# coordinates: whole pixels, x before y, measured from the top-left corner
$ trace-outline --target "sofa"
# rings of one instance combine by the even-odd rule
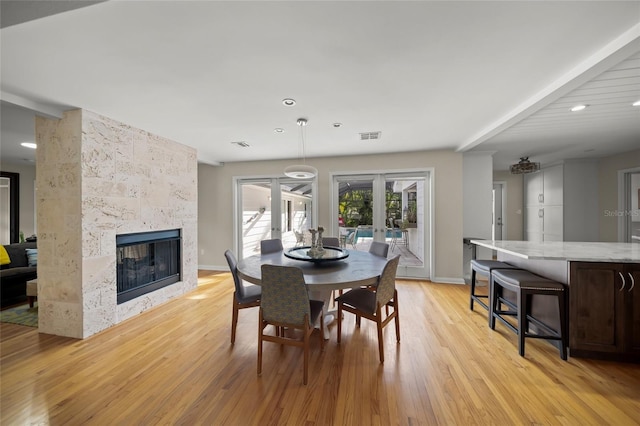
[[[37,252],[31,251],[31,267],[27,253],[27,249],[37,249],[37,242],[26,242],[4,245],[4,247],[10,259],[10,263],[2,265],[0,265],[0,292],[1,306],[3,307],[16,304],[27,300],[26,291],[26,282],[37,278]]]

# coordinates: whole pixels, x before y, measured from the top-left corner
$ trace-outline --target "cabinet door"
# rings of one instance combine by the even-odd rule
[[[627,311],[625,317],[625,331],[627,346],[627,352],[640,356],[640,264],[629,264],[625,266],[625,278],[627,278],[626,286],[624,290]]]
[[[624,271],[622,264],[604,263],[570,262],[570,347],[572,351],[620,353],[624,351],[625,344],[623,331],[624,327],[623,315],[626,296],[620,290],[622,283],[620,276]]]
[[[525,233],[528,241],[542,241],[543,229],[543,211],[542,207],[534,206],[526,206],[525,209]]]
[[[563,188],[564,184],[563,181],[564,177],[563,170],[564,170],[562,165],[558,165],[544,169],[543,188],[543,205],[563,205]]]
[[[555,205],[553,206],[545,206],[543,210],[543,231],[544,241],[563,241],[563,205]]]
[[[537,206],[542,204],[543,182],[543,172],[539,171],[534,173],[524,175],[524,184],[525,198],[524,200],[525,206]]]

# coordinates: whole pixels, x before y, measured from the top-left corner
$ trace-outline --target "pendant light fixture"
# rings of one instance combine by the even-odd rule
[[[519,162],[510,166],[510,174],[523,174],[535,172],[540,170],[540,162],[533,162],[529,161],[528,157],[521,157]]]
[[[299,156],[302,160],[302,164],[289,166],[285,168],[284,173],[286,176],[297,179],[310,179],[315,177],[318,173],[317,169],[306,164],[305,151],[305,128],[309,121],[305,118],[299,118],[296,123],[300,128],[300,133]]]

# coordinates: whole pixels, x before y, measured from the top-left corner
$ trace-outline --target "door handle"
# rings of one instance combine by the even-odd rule
[[[629,292],[631,292],[633,289],[635,285],[635,281],[632,274],[630,273],[628,273],[629,276],[631,280],[631,286],[628,291]]]
[[[622,281],[622,285],[620,289],[618,290],[621,291],[624,289],[624,288],[626,284],[623,274],[620,272],[618,272]]]
[[[538,217],[541,218],[545,217],[544,216],[544,209],[539,209],[538,213]]]

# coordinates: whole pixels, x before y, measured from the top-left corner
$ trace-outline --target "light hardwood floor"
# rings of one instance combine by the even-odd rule
[[[516,336],[498,323],[494,332],[488,329],[485,311],[468,311],[468,286],[435,284],[425,281],[398,281],[402,342],[396,345],[393,327],[385,328],[385,364],[379,365],[374,323],[364,320],[361,329],[354,328],[354,317],[345,313],[342,345],[337,346],[335,324],[331,326],[332,336],[321,353],[317,338],[313,337],[308,386],[302,385],[302,351],[296,348],[265,345],[262,377],[256,376],[257,308],[241,310],[236,345],[229,345],[232,289],[233,285],[229,274],[202,274],[199,289],[83,341],[41,334],[31,328],[1,323],[1,424],[104,425],[198,424],[207,425],[372,425],[376,424],[509,425],[640,425],[640,365],[577,359],[561,360],[555,347],[544,341],[527,340],[526,359],[517,355]]]

